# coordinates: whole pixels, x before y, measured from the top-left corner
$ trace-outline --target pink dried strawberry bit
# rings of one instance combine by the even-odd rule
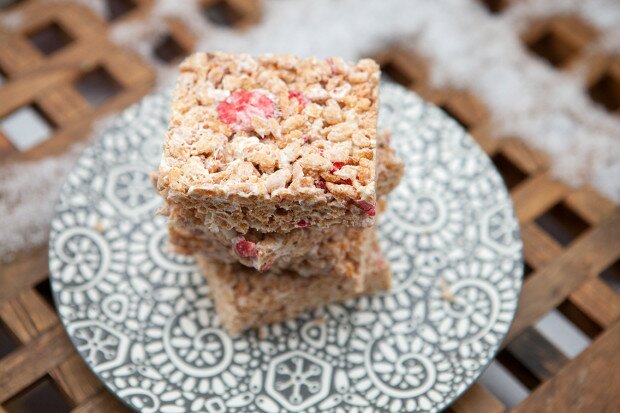
[[[261,272],[265,272],[269,270],[272,266],[275,260],[276,259],[272,258],[271,259],[261,266],[259,270]]]
[[[235,249],[241,257],[256,257],[258,253],[256,248],[256,244],[250,241],[248,241],[241,237],[235,244]]]
[[[309,227],[310,225],[310,223],[302,219],[298,221],[296,225],[299,227]]]
[[[218,116],[221,121],[232,126],[235,131],[252,131],[252,126],[251,121],[253,116],[268,118],[275,116],[276,108],[274,103],[270,98],[260,92],[240,90],[234,92],[224,100],[219,103],[217,107]]]
[[[314,182],[315,186],[322,189],[326,191],[327,190],[326,181],[322,178],[318,178],[314,180]]]
[[[369,216],[374,217],[376,214],[376,209],[375,205],[363,200],[356,200],[356,205],[364,211]]]
[[[337,171],[341,169],[347,163],[343,162],[333,162],[332,164],[332,168],[330,171],[332,174]]]
[[[308,98],[303,94],[300,92],[289,90],[288,95],[289,100],[296,100],[301,107],[304,108],[308,102]]]

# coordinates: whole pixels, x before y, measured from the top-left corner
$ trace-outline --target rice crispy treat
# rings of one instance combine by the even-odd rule
[[[241,265],[224,263],[201,256],[197,256],[198,263],[207,279],[216,310],[223,325],[233,335],[238,335],[249,328],[280,322],[300,315],[319,306],[346,300],[361,295],[388,290],[391,286],[391,271],[382,256],[376,239],[373,234],[373,241],[370,248],[366,253],[368,261],[365,272],[356,271],[353,277],[337,277],[327,274],[310,277],[301,277],[292,271],[277,275],[272,273],[262,274]]]
[[[338,58],[322,59],[270,54],[256,57],[243,54],[195,53],[182,63],[173,98],[171,117],[159,170],[158,189],[169,205],[192,211],[201,223],[245,233],[251,228],[264,232],[285,232],[298,228],[301,221],[310,222],[319,228],[338,224],[359,227],[373,226],[376,212],[376,129],[378,102],[379,67],[373,60],[364,59],[353,65]]]
[[[168,212],[170,220],[170,242],[177,253],[191,255],[198,253],[227,262],[237,261],[243,264],[263,271],[270,268],[276,263],[274,270],[298,262],[302,257],[335,234],[347,232],[347,228],[341,225],[324,228],[313,227],[311,223],[304,221],[300,228],[284,233],[262,233],[252,229],[243,235],[233,230],[219,229],[212,231],[194,220],[194,214],[176,208]],[[404,171],[403,163],[389,144],[389,131],[378,134],[377,147],[378,162],[377,173],[377,192],[379,199],[377,211],[384,209],[384,198],[399,182]]]

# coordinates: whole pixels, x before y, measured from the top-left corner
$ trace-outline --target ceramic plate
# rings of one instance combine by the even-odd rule
[[[380,127],[392,129],[394,146],[406,164],[406,173],[399,187],[389,196],[389,207],[380,222],[380,242],[394,272],[394,287],[389,293],[363,297],[317,310],[297,319],[269,327],[263,336],[254,331],[233,339],[223,330],[209,296],[209,287],[191,258],[172,255],[166,250],[166,220],[153,214],[162,203],[149,183],[149,172],[157,167],[169,108],[170,92],[153,95],[121,114],[90,148],[86,150],[64,185],[51,230],[49,248],[51,283],[58,310],[71,340],[89,366],[113,393],[134,409],[143,413],[160,412],[437,412],[451,403],[476,380],[495,354],[512,321],[517,305],[522,275],[522,246],[511,202],[501,178],[485,154],[454,120],[398,85],[382,85]]]

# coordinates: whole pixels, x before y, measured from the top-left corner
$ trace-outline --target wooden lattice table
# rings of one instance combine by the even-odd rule
[[[438,90],[429,85],[427,64],[420,58],[396,48],[374,55],[389,76],[443,108],[469,130],[493,160],[510,189],[520,222],[525,249],[526,276],[517,317],[497,360],[532,392],[512,412],[612,412],[620,410],[620,296],[605,280],[607,276],[620,278],[620,208],[590,187],[572,189],[550,177],[548,160],[515,137],[501,139],[491,136],[487,108],[467,90]],[[0,119],[28,105],[52,126],[52,137],[27,150],[20,150],[0,131],[0,162],[21,162],[62,153],[73,143],[87,138],[92,122],[106,113],[117,111],[142,98],[154,85],[155,71],[139,56],[108,41],[109,26],[145,15],[153,4],[147,0],[108,0],[108,20],[79,4],[33,1],[16,1],[9,11],[21,10],[25,22],[18,32],[0,31],[0,73],[5,80],[0,89]],[[47,249],[45,245],[20,253],[12,263],[0,267],[0,413],[30,411],[112,412],[126,410],[91,373],[71,345],[52,306],[48,282]],[[566,70],[584,58],[581,52],[598,34],[578,18],[565,16],[534,22],[522,39],[531,52],[548,61],[559,70]],[[620,58],[602,55],[587,55],[588,85],[590,97],[620,116]],[[555,308],[592,339],[590,346],[572,360],[567,357],[532,326],[535,322]],[[255,22],[261,14],[256,2],[241,0],[204,1],[207,19],[242,28]],[[195,39],[181,21],[168,21],[169,33],[153,52],[157,59],[174,62],[192,49]],[[451,412],[502,412],[507,407],[487,389],[478,383],[450,407]],[[83,82],[105,84],[103,95],[82,96]],[[510,1],[483,1],[493,13],[509,6]]]

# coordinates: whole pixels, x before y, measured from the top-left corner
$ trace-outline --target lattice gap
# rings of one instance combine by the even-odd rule
[[[482,385],[488,390],[509,409],[515,406],[528,397],[529,391],[527,387],[523,385],[520,381],[511,374],[509,370],[498,361],[493,360],[477,382]]]
[[[74,83],[77,90],[88,102],[93,107],[97,107],[121,92],[123,88],[120,84],[103,66],[100,66],[83,75]]]
[[[386,78],[407,87],[414,85],[415,79],[413,79],[406,73],[401,69],[397,67],[393,62],[389,62],[381,67],[382,77],[386,77]]]
[[[526,262],[528,261],[524,261],[524,278],[528,278],[533,274],[535,270]]]
[[[38,413],[42,412],[49,413],[66,413],[71,410],[71,406],[66,397],[54,382],[50,376],[46,375],[4,403],[2,407],[9,413]]]
[[[589,228],[589,224],[562,201],[556,204],[538,217],[535,221],[541,228],[563,246],[567,246],[571,243]]]
[[[56,127],[54,123],[36,103],[21,107],[10,113],[0,120],[0,131],[11,143],[16,148],[21,151],[25,151],[41,143],[49,138],[53,134]]]
[[[563,35],[554,24],[548,24],[537,36],[527,42],[527,46],[530,51],[546,61],[554,67],[561,68],[565,66],[579,55],[583,46],[575,42],[574,40]]]
[[[108,21],[113,21],[129,13],[134,10],[137,6],[133,0],[106,0],[106,6],[107,16]]]
[[[558,306],[558,311],[590,339],[596,338],[603,330],[603,328],[589,317],[576,305],[569,299],[567,299]]]
[[[178,62],[181,58],[187,54],[187,52],[175,39],[172,35],[168,33],[164,36],[154,48],[153,53],[157,59],[166,63]]]
[[[239,12],[229,5],[231,4],[224,0],[217,0],[206,5],[203,8],[203,14],[208,21],[219,26],[226,26],[231,27],[238,23],[243,17]]]
[[[9,354],[13,351],[18,348],[19,342],[2,320],[0,320],[0,359],[1,359]]]
[[[20,3],[21,3],[25,0],[3,0],[1,1],[0,2],[0,10],[7,10],[11,8],[12,8]]]
[[[508,189],[512,189],[528,178],[528,174],[519,167],[504,154],[501,151],[490,157],[502,177]]]
[[[49,279],[45,279],[39,283],[35,286],[35,290],[41,295],[50,306],[52,308],[54,308],[54,302],[52,294],[51,287]]]
[[[73,39],[59,23],[52,21],[47,25],[39,29],[28,34],[29,41],[40,51],[45,55],[51,55],[61,50],[74,41]]]
[[[541,318],[535,325],[536,330],[565,355],[570,358],[574,358],[590,345],[591,339],[570,320],[559,311],[554,309]]]
[[[4,70],[0,67],[0,86],[1,86],[8,80],[8,76]]]
[[[620,110],[620,69],[614,72],[609,69],[608,68],[588,90],[590,96],[592,100],[603,106],[608,110],[613,112]]]
[[[479,0],[482,5],[490,12],[495,14],[504,11],[509,4],[509,0]]]
[[[604,282],[605,282],[615,291],[620,294],[620,257],[615,262],[605,269],[600,275]]]
[[[468,130],[471,126],[465,119],[453,110],[452,110],[448,104],[443,104],[438,106],[445,112],[460,125],[466,130]]]

